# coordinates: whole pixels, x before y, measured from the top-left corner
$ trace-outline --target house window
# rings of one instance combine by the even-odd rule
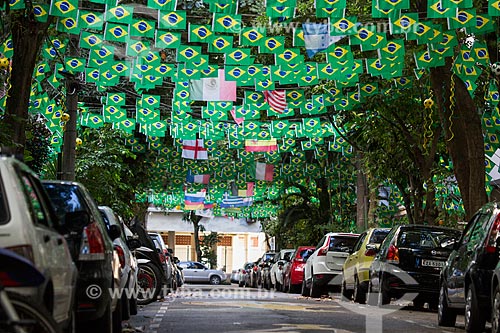
[[[189,235],[176,235],[175,237],[176,241],[176,245],[191,245],[191,236]]]

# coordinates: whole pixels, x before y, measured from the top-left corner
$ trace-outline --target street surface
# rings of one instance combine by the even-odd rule
[[[437,312],[428,310],[416,311],[409,306],[391,304],[390,308],[382,309],[372,306],[340,301],[340,294],[332,294],[329,298],[315,299],[287,293],[268,291],[264,289],[240,288],[235,284],[217,286],[189,284],[179,289],[176,293],[170,294],[162,300],[140,308],[139,313],[131,318],[125,325],[124,332],[164,333],[188,333],[201,332],[205,333],[238,332],[266,333],[275,332],[297,333],[304,332],[334,332],[339,333],[362,332],[372,333],[387,332],[421,333],[440,332],[464,332],[463,316],[458,316],[456,328],[443,328],[437,326]]]

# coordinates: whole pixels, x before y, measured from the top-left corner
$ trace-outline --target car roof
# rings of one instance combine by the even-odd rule
[[[328,233],[324,236],[340,236],[355,237],[359,237],[360,234],[354,233],[343,233],[335,232],[332,232]]]

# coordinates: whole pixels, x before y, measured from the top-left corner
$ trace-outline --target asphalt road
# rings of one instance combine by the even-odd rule
[[[304,332],[334,332],[339,333],[362,332],[372,333],[387,332],[421,333],[440,332],[464,332],[463,316],[458,316],[456,328],[437,327],[437,312],[428,310],[416,311],[408,304],[391,304],[388,308],[380,309],[374,306],[363,305],[341,301],[339,294],[331,294],[329,298],[314,299],[294,294],[268,291],[263,289],[241,288],[234,284],[217,286],[203,285],[185,285],[174,294],[170,294],[162,300],[140,308],[139,313],[126,323],[126,332],[167,333],[193,333],[250,332],[254,333],[275,332],[299,333]]]

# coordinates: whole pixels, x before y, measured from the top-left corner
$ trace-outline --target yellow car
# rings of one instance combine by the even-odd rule
[[[342,296],[348,300],[354,299],[354,301],[363,304],[365,303],[369,280],[369,272],[370,266],[378,250],[378,248],[390,230],[390,228],[370,228],[361,234],[353,247],[343,266],[342,283]]]

